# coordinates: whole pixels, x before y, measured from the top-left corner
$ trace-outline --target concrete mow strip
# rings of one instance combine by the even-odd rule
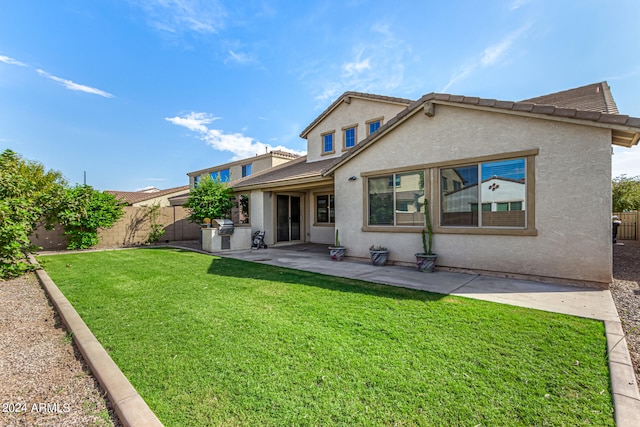
[[[64,324],[72,334],[75,343],[92,373],[106,392],[109,399],[121,423],[126,427],[142,426],[161,427],[162,423],[153,412],[113,361],[106,351],[91,332],[77,312],[45,271],[40,269],[35,272],[41,284],[45,290]],[[30,256],[30,263],[37,265],[35,258]]]

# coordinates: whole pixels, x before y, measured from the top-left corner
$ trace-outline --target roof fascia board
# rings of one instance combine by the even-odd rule
[[[540,113],[536,113],[524,111],[517,111],[487,106],[482,106],[434,99],[430,101],[436,104],[459,107],[498,113],[521,116],[526,117],[575,124],[596,127],[605,129],[616,130],[633,133],[639,133],[640,129],[631,126],[612,123],[603,123],[585,119],[579,119],[568,117],[561,117]]]

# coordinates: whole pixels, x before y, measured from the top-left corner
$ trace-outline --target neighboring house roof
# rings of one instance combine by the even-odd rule
[[[119,200],[129,206],[145,201],[172,194],[182,192],[188,192],[190,186],[186,185],[178,187],[150,192],[147,190],[133,192],[127,191],[106,190],[105,192],[114,195]]]
[[[436,104],[448,105],[528,116],[590,125],[610,129],[612,133],[612,144],[627,147],[637,145],[640,138],[640,119],[624,115],[572,108],[557,107],[553,105],[539,104],[528,101],[515,102],[437,93],[430,93],[420,98],[383,125],[376,131],[357,144],[354,148],[340,157],[338,161],[324,172],[325,176],[330,175],[333,171],[370,146],[391,130],[421,110],[428,116],[434,116]],[[580,96],[573,103],[580,105]],[[581,93],[578,87],[576,94]],[[567,96],[567,106],[569,101]],[[583,104],[587,103],[583,100]]]
[[[196,176],[208,173],[214,171],[226,169],[232,166],[238,165],[242,165],[250,163],[256,160],[272,156],[277,157],[291,159],[295,159],[300,157],[300,155],[280,150],[275,150],[264,154],[239,160],[226,163],[187,173],[188,176]]]
[[[324,160],[306,163],[307,157],[304,156],[278,166],[271,168],[241,179],[232,184],[233,190],[241,190],[255,188],[262,188],[266,186],[270,186],[274,187],[288,185],[298,182],[301,183],[308,183],[316,181],[324,181],[323,172],[340,159],[338,158],[332,158]]]
[[[612,96],[609,85],[605,81],[542,96],[520,101],[521,102],[539,104],[552,105],[563,108],[570,108],[585,111],[596,111],[609,114],[619,114],[617,106]]]
[[[408,99],[392,97],[358,92],[348,91],[337,99],[325,110],[308,126],[304,129],[300,135],[301,138],[306,138],[307,134],[336,108],[343,102],[349,104],[352,98],[356,98],[372,100],[396,104],[405,105],[407,106],[411,104],[412,100]]]

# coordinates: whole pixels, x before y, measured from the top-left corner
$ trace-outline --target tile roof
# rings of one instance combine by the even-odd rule
[[[571,119],[586,122],[592,122],[608,128],[612,129],[612,144],[629,147],[638,144],[640,136],[640,118],[636,118],[618,114],[606,82],[599,83],[524,101],[516,102],[438,93],[430,93],[413,102],[405,109],[380,127],[377,131],[358,143],[354,148],[340,157],[338,161],[324,171],[325,176],[329,175],[339,166],[358,154],[361,150],[365,149],[391,129],[415,113],[421,108],[427,108],[429,103],[467,106],[499,111],[505,111],[563,119]],[[579,109],[570,106],[580,106],[584,108],[596,105],[592,100],[593,96],[583,95],[594,87],[599,87],[609,95],[602,96],[602,105],[606,106],[606,111],[616,111],[616,113],[603,112],[591,110]],[[544,101],[564,99],[564,106],[557,106],[532,102],[540,99]],[[574,97],[571,102],[572,93]]]
[[[182,186],[153,192],[139,191],[133,192],[127,191],[107,190],[104,192],[114,195],[119,200],[129,206],[146,200],[150,200],[156,198],[179,192],[188,192],[189,188],[189,185]]]
[[[300,135],[301,138],[305,138],[308,133],[332,111],[342,102],[350,103],[352,98],[357,98],[366,99],[391,103],[408,105],[413,101],[409,99],[386,96],[352,91],[347,91],[337,99],[326,109],[310,124],[304,129]]]
[[[306,162],[308,157],[304,156],[299,158],[275,167],[257,173],[234,182],[231,186],[235,189],[247,188],[257,186],[268,184],[286,184],[289,180],[304,179],[314,179],[323,180],[323,172],[339,160],[339,158],[332,158],[324,160],[312,162]]]
[[[521,101],[519,102],[528,103],[551,105],[562,108],[567,108],[585,111],[594,111],[609,114],[619,114],[617,106],[612,96],[610,88],[606,81],[575,88]]]

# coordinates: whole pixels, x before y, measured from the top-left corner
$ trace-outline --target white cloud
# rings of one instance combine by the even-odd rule
[[[59,77],[50,74],[44,70],[38,69],[37,73],[47,78],[57,82],[61,84],[70,90],[77,91],[98,95],[107,98],[112,98],[115,97],[111,94],[102,90],[84,85],[78,84],[70,80],[63,79]]]
[[[528,31],[531,26],[530,24],[526,24],[508,35],[498,42],[484,49],[481,55],[473,58],[452,75],[449,81],[441,91],[446,92],[453,84],[470,76],[476,69],[494,66],[504,61],[508,54],[511,48],[520,37]]]
[[[7,56],[0,55],[0,62],[2,62],[11,65],[15,65],[25,67],[27,67],[27,65],[19,61],[14,59]]]
[[[136,2],[145,12],[148,16],[151,25],[157,29],[165,32],[176,33],[186,31],[191,31],[204,34],[209,33],[216,33],[224,27],[227,14],[221,2],[214,0],[140,0]]]
[[[252,138],[239,133],[226,133],[222,130],[209,128],[208,125],[218,118],[206,113],[198,112],[192,112],[182,117],[178,116],[164,119],[174,124],[185,127],[190,130],[197,133],[199,137],[213,148],[220,151],[226,151],[234,154],[233,160],[246,158],[269,151],[280,150],[302,155],[306,153],[294,150],[280,145],[274,146],[257,141]]]
[[[358,38],[351,48],[348,57],[339,63],[339,75],[334,68],[323,68],[329,77],[321,76],[319,82],[317,76],[311,83],[316,94],[315,98],[318,102],[317,109],[325,108],[327,101],[332,100],[347,90],[366,92],[392,92],[404,84],[404,72],[406,64],[416,61],[411,48],[405,41],[398,38],[391,30],[389,25],[384,22],[375,22],[370,26],[363,38],[360,32]],[[318,67],[316,61],[308,61],[313,70],[301,70],[300,74],[305,78],[316,75],[315,71]],[[336,74],[340,79],[335,79]]]
[[[370,58],[367,58],[363,60],[357,60],[353,62],[348,62],[343,65],[343,76],[348,77],[354,76],[361,73],[366,70],[368,70],[371,68],[370,63]]]
[[[511,11],[516,10],[526,4],[530,2],[532,0],[515,0],[510,4],[509,8]]]
[[[227,60],[225,60],[225,63],[232,61],[241,64],[247,64],[255,62],[255,58],[249,54],[241,52],[234,52],[233,50],[229,50],[228,52],[229,56]]]

